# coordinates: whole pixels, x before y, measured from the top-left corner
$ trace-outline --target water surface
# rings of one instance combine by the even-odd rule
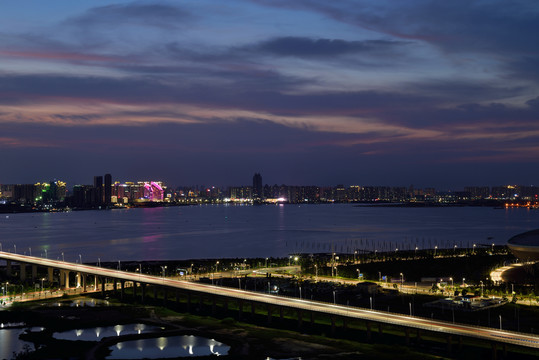
[[[377,207],[358,207],[348,204],[323,204],[319,205],[232,206],[214,205],[98,211],[80,211],[60,213],[9,214],[0,216],[0,243],[3,250],[29,254],[62,260],[62,252],[66,261],[77,262],[80,253],[83,262],[130,260],[153,260],[237,257],[281,257],[298,252],[346,252],[360,249],[384,251],[393,248],[420,248],[464,246],[474,244],[504,244],[513,235],[539,227],[539,211],[523,209],[500,209],[472,207],[429,208]]]

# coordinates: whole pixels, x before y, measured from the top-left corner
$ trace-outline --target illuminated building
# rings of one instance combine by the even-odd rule
[[[253,177],[253,190],[252,195],[253,199],[262,199],[264,196],[263,190],[262,177],[260,173],[255,173]]]

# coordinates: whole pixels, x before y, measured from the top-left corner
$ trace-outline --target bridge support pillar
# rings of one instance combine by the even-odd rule
[[[113,279],[113,290],[115,296],[117,292],[117,279],[113,278],[112,281]]]
[[[335,316],[333,315],[331,315],[331,334],[335,334]]]
[[[77,272],[75,276],[76,278],[76,288],[80,288],[81,286],[81,273],[79,272]]]
[[[310,319],[311,325],[314,325],[315,321],[314,313],[312,310],[310,314]]]
[[[24,263],[20,263],[20,277],[21,281],[27,280],[26,279],[26,264]]]
[[[139,284],[141,285],[141,301],[143,304],[145,300],[146,284],[144,283]]]
[[[298,326],[298,328],[301,328],[303,324],[302,311],[303,310],[297,310]]]
[[[370,321],[366,321],[366,327],[367,337],[368,341],[372,341],[371,323]]]
[[[137,295],[137,282],[135,281],[133,281],[133,299],[136,299]]]
[[[48,267],[47,270],[48,279],[49,283],[52,283],[53,281],[53,276],[54,268],[50,267]]]
[[[103,297],[105,295],[106,287],[106,278],[104,277],[102,277],[100,278],[101,282],[101,289]]]
[[[32,265],[31,271],[32,269],[31,276],[32,280],[35,280],[37,277],[37,265]]]
[[[268,303],[267,305],[267,320],[268,324],[271,324],[272,314],[272,309],[270,305]]]
[[[497,344],[494,342],[493,341],[491,346],[492,348],[492,358],[493,360],[497,360]]]
[[[82,274],[82,288],[83,292],[86,292],[87,291],[86,287],[87,283],[87,274]]]
[[[8,276],[12,276],[12,262],[9,260],[7,260],[6,263],[6,275]]]
[[[124,295],[125,286],[125,282],[124,280],[120,280],[120,297],[123,301]]]
[[[94,291],[97,291],[98,287],[98,277],[97,275],[93,275],[94,279]]]
[[[70,271],[64,270],[63,273],[64,283],[64,287],[67,289],[71,288],[70,287]]]

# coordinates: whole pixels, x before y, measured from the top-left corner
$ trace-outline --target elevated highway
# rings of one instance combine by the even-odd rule
[[[83,279],[89,275],[101,280],[102,288],[106,287],[103,279],[115,279],[122,284],[122,290],[124,282],[133,282],[135,291],[139,283],[143,291],[146,285],[152,285],[171,290],[197,293],[227,298],[242,302],[253,302],[268,305],[268,316],[271,316],[270,307],[284,307],[297,310],[298,314],[302,311],[319,313],[351,319],[357,319],[395,326],[401,326],[405,328],[479,339],[496,343],[512,344],[530,348],[539,348],[539,336],[497,329],[460,324],[456,324],[417,317],[326,303],[315,301],[254,292],[186,281],[123,271],[81,264],[28,256],[6,252],[0,252],[0,259],[7,261],[7,267],[11,267],[11,262],[23,264],[22,268],[28,265],[44,267],[51,269],[59,269],[61,273],[75,272]]]

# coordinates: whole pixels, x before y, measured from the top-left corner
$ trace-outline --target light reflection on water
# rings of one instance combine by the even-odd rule
[[[53,334],[53,338],[60,340],[69,340],[98,341],[105,337],[118,336],[122,335],[137,334],[152,332],[163,329],[161,327],[148,325],[140,323],[135,324],[121,325],[113,326],[71,330]]]
[[[434,245],[453,247],[455,240],[464,246],[473,243],[504,244],[513,235],[537,228],[539,212],[522,209],[499,210],[486,207],[443,208],[389,208],[355,207],[351,204],[322,205],[252,206],[200,206],[99,211],[86,211],[65,213],[13,214],[7,219],[0,217],[0,233],[21,248],[48,249],[49,258],[61,260],[64,252],[66,261],[76,261],[80,253],[87,262],[127,260],[156,260],[206,258],[287,256],[291,252],[324,252],[333,249],[345,252],[350,244],[370,250],[375,246],[379,251],[389,242],[403,248],[417,245],[421,248],[430,248]]]
[[[208,339],[191,335],[185,335],[183,336],[161,337],[157,338],[133,340],[131,341],[120,342],[110,348],[112,352],[107,359],[111,360],[116,359],[141,359],[145,358],[149,359],[168,358],[218,355],[227,355],[230,347],[213,339]]]
[[[3,328],[5,329],[0,329],[0,359],[11,359],[13,356],[13,352],[18,353],[23,350],[24,345],[28,345],[30,348],[30,350],[34,350],[33,344],[19,340],[19,335],[23,333],[26,330],[19,328],[9,329]]]

